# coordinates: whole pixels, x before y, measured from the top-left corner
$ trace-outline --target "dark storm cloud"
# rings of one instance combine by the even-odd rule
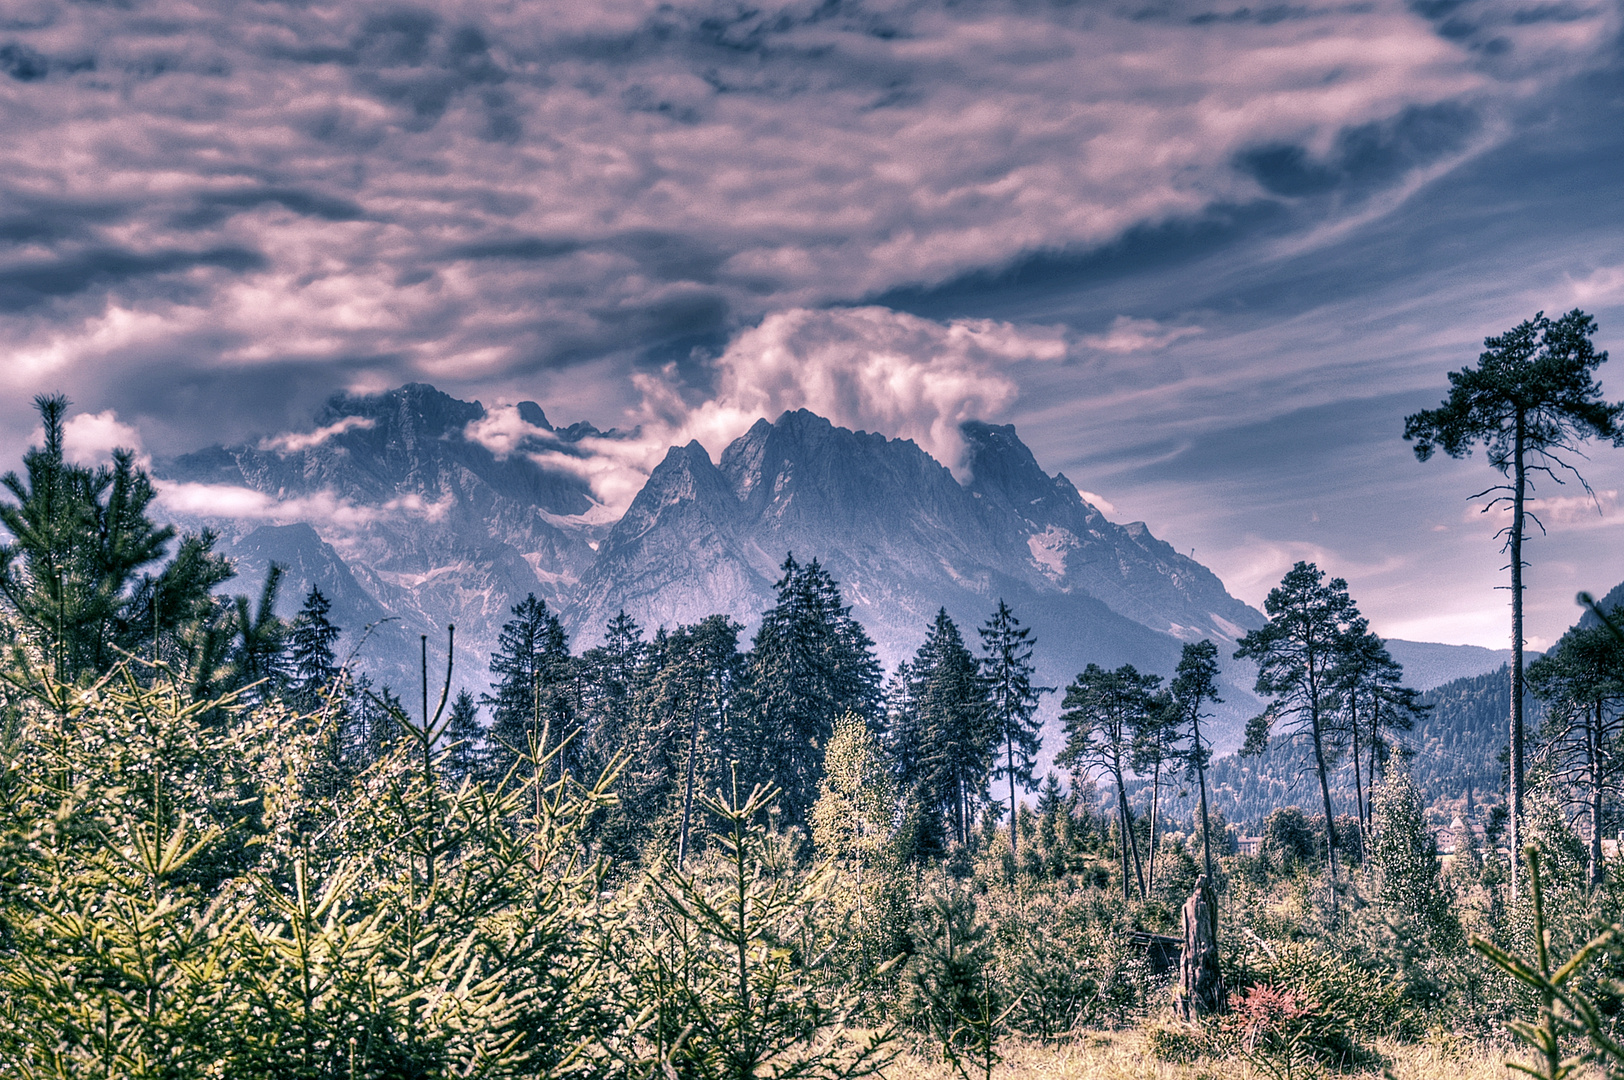
[[[1143,18],[1100,9],[787,2],[744,8],[711,2],[531,6],[347,4],[323,9],[224,3],[203,9],[156,0],[109,8],[38,1],[31,24],[3,38],[10,142],[32,148],[15,188],[137,207],[125,221],[26,224],[9,217],[5,237],[55,252],[25,264],[52,276],[8,301],[32,316],[13,330],[16,344],[87,361],[119,346],[75,326],[94,312],[75,302],[53,320],[41,298],[71,296],[174,321],[176,342],[193,339],[192,311],[205,309],[225,365],[322,356],[404,356],[377,379],[480,377],[711,336],[780,308],[888,295],[990,272],[1010,282],[1132,272],[1137,259],[1180,259],[1217,229],[1243,238],[1276,226],[1269,200],[1335,202],[1312,213],[1341,214],[1450,156],[1470,152],[1552,58],[1583,65],[1608,25],[1604,8],[1575,7],[1572,21],[1531,24],[1498,7],[1471,17],[1482,32],[1515,36],[1514,58],[1490,59],[1437,33],[1441,10],[1417,14],[1397,3],[1252,7],[1173,3]],[[73,276],[93,248],[160,263],[178,250],[259,253],[189,285],[182,309],[162,311],[163,294],[118,292],[119,267]]]
[[[197,252],[172,249],[141,252],[109,248],[93,248],[62,258],[33,260],[0,267],[0,313],[23,313],[56,298],[73,296],[93,289],[108,290],[145,279],[159,279],[203,266],[241,273],[265,267],[265,259],[256,251],[233,247],[220,247]]]

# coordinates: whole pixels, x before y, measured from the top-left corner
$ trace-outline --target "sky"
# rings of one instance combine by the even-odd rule
[[[0,30],[0,462],[15,463],[37,429],[30,398],[59,390],[75,402],[71,447],[87,460],[123,444],[155,459],[225,441],[294,446],[327,396],[422,381],[492,408],[478,436],[500,447],[524,426],[512,404],[533,398],[558,425],[582,419],[619,432],[551,465],[585,472],[608,516],[626,505],[667,446],[697,437],[714,455],[759,416],[805,406],[843,425],[913,439],[963,476],[958,424],[968,418],[1013,423],[1047,471],[1062,471],[1117,521],[1142,520],[1254,605],[1298,558],[1341,576],[1377,631],[1391,637],[1506,647],[1510,628],[1497,518],[1468,499],[1497,480],[1482,456],[1417,462],[1401,436],[1404,415],[1440,402],[1448,371],[1475,363],[1484,339],[1536,314],[1582,308],[1598,319],[1597,348],[1624,349],[1624,13],[1618,0],[1359,0],[1249,5],[1239,0],[660,2],[327,3],[3,0]],[[1591,487],[1540,479],[1541,532],[1528,544],[1528,642],[1546,647],[1577,617],[1573,594],[1624,581],[1624,451],[1602,443],[1573,461]],[[1611,399],[1624,397],[1624,353],[1599,372]]]

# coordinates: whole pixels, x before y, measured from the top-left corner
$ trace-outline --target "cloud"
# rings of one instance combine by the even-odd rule
[[[583,478],[603,506],[623,511],[671,446],[697,439],[714,457],[759,419],[776,420],[783,412],[806,408],[841,426],[911,440],[962,477],[965,449],[959,427],[967,419],[999,419],[1017,398],[1016,366],[1029,363],[1050,364],[1067,356],[1067,338],[1059,328],[1022,326],[990,320],[936,321],[879,306],[856,308],[794,309],[769,315],[759,325],[739,332],[708,366],[708,391],[700,402],[675,365],[632,375],[639,400],[626,416],[632,434],[591,435],[565,442],[552,430],[526,421],[514,405],[496,406],[468,426],[465,435],[502,458],[521,451],[543,468]]]
[[[1624,266],[1607,266],[1598,268],[1577,281],[1570,275],[1567,282],[1571,305],[1583,307],[1609,306],[1624,303]]]
[[[1253,203],[1314,201],[1320,218],[1357,213],[1429,168],[1505,135],[1499,119],[1556,81],[1600,62],[1619,28],[1616,4],[1567,3],[1562,18],[1529,19],[1518,4],[1481,3],[1430,19],[1400,0],[1307,2],[1267,18],[1186,0],[1131,10],[1089,5],[773,2],[741,8],[714,0],[619,0],[572,9],[450,0],[426,11],[358,3],[291,7],[240,2],[79,5],[41,1],[41,17],[7,31],[7,145],[33,148],[1,184],[0,319],[14,351],[51,357],[52,377],[172,363],[235,371],[287,364],[332,365],[332,385],[394,385],[415,377],[445,385],[511,377],[656,346],[716,344],[776,313],[844,304],[1006,266],[1033,254],[1099,250],[1129,233]],[[1194,328],[1125,321],[1095,337],[1101,351],[1156,349]],[[114,310],[144,327],[139,342],[105,331]]]
[[[1128,354],[1159,350],[1184,337],[1201,333],[1203,328],[1196,326],[1178,326],[1166,328],[1155,320],[1134,318],[1119,314],[1105,333],[1081,336],[1080,343],[1092,349],[1115,354]]]
[[[488,409],[484,415],[468,423],[463,436],[491,451],[499,460],[508,458],[526,444],[536,442],[557,443],[557,436],[551,428],[532,424],[524,418],[516,404],[499,404]]]
[[[388,518],[414,518],[439,522],[455,503],[451,495],[430,503],[415,493],[396,498],[376,506],[361,505],[327,490],[291,499],[280,499],[267,493],[235,485],[157,480],[158,503],[171,513],[193,518],[284,523],[307,522],[319,528],[354,531]]]
[[[806,408],[841,426],[912,440],[948,467],[962,470],[964,449],[959,427],[967,419],[997,419],[1014,400],[1018,391],[1006,368],[1018,361],[1056,361],[1066,356],[1065,338],[1057,328],[1023,328],[987,320],[934,321],[880,307],[815,311],[799,309],[774,314],[734,338],[717,362],[717,395],[685,418],[681,429],[716,453],[759,417],[774,419],[784,411]]]
[[[368,430],[376,427],[376,421],[370,417],[349,416],[308,433],[286,433],[264,439],[260,444],[260,450],[275,451],[286,454],[297,453],[320,445],[335,437],[352,430]]]
[[[63,425],[63,453],[69,461],[83,465],[98,465],[110,462],[114,449],[135,450],[137,463],[144,468],[150,468],[150,458],[141,452],[142,440],[137,428],[119,421],[115,410],[109,409],[98,413],[81,413],[68,416]],[[36,436],[36,443],[44,437],[42,429]]]

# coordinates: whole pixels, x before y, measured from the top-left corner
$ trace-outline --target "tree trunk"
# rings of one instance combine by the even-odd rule
[[[1316,763],[1325,814],[1329,883],[1331,890],[1331,909],[1334,920],[1336,908],[1335,888],[1337,877],[1337,863],[1336,859],[1337,843],[1335,823],[1329,791],[1317,694],[1313,694],[1310,703],[1310,719]]]
[[[1356,806],[1356,814],[1362,833],[1368,826],[1366,811],[1366,804],[1363,792],[1359,756],[1358,721],[1357,714],[1356,695],[1350,694],[1351,736],[1352,742],[1351,755],[1354,771]]]
[[[1226,997],[1219,964],[1217,928],[1217,906],[1210,879],[1205,873],[1198,878],[1194,891],[1183,906],[1184,945],[1180,961],[1180,983],[1176,1009],[1185,1019],[1193,1021],[1222,1009]]]
[[[1524,772],[1523,687],[1523,609],[1521,552],[1525,502],[1525,472],[1524,461],[1525,417],[1519,410],[1517,415],[1514,448],[1514,480],[1512,533],[1510,537],[1512,609],[1510,688],[1511,695],[1509,725],[1510,769],[1509,783],[1510,889],[1513,900],[1518,896],[1520,847],[1522,832]]]
[[[1213,871],[1210,838],[1210,826],[1204,764],[1197,765],[1199,787],[1203,851],[1203,864],[1204,872],[1209,882],[1213,879]],[[1199,729],[1199,715],[1193,720],[1196,760],[1201,761],[1201,739]],[[1200,704],[1197,700],[1196,709],[1198,715]]]
[[[677,858],[677,869],[680,873],[684,866],[690,827],[697,752],[697,741],[699,726],[699,705],[697,700],[692,709],[690,737],[686,774],[682,817]]]
[[[1010,827],[1011,851],[1012,855],[1017,854],[1017,817],[1015,773],[1013,767],[1013,753],[1012,738],[1007,738],[1006,743],[1008,772],[1010,788]]]
[[[1122,802],[1119,798],[1118,814],[1119,824],[1119,855],[1121,864],[1123,897],[1125,902],[1131,900],[1131,872],[1127,839],[1129,827],[1124,815],[1124,807]]]
[[[1125,786],[1119,769],[1115,775],[1119,797],[1119,810],[1123,825],[1125,843],[1127,851],[1131,853],[1134,876],[1141,901],[1147,898],[1147,893],[1143,866],[1137,843],[1137,839],[1130,807],[1125,792]]]
[[[1589,849],[1589,882],[1592,888],[1601,885],[1603,878],[1602,834],[1602,796],[1603,792],[1602,751],[1600,743],[1602,719],[1602,705],[1598,700],[1595,705],[1595,715],[1587,733],[1587,749],[1589,754],[1591,835]]]
[[[1147,862],[1147,892],[1154,892],[1154,874],[1157,850],[1156,839],[1157,822],[1159,806],[1159,777],[1160,763],[1158,762],[1153,769],[1153,785],[1152,804],[1150,814],[1149,847]]]

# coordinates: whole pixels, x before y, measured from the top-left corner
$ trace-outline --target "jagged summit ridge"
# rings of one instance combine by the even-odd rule
[[[590,635],[621,607],[646,622],[692,621],[729,603],[745,605],[728,612],[749,625],[768,601],[785,554],[820,559],[835,575],[890,662],[905,654],[926,619],[944,602],[990,607],[999,598],[1027,597],[1064,608],[1073,596],[1079,612],[1100,606],[1143,631],[1232,639],[1263,620],[1261,615],[1229,595],[1214,574],[1151,535],[1146,528],[1114,525],[1066,479],[1045,474],[1011,425],[965,424],[970,478],[964,484],[912,442],[841,428],[806,410],[758,422],[726,448],[715,464],[697,443],[671,452],[603,543],[567,616],[578,632]]]

